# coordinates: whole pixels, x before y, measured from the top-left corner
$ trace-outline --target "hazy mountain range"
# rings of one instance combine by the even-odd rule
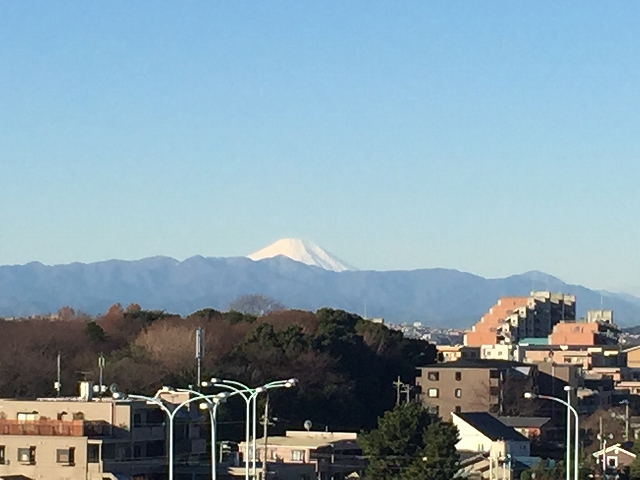
[[[372,317],[382,317],[391,322],[421,321],[426,324],[465,327],[478,319],[501,295],[526,295],[534,289],[576,294],[579,315],[592,308],[613,308],[616,322],[624,326],[640,324],[640,298],[629,295],[595,291],[579,285],[569,285],[554,277],[540,272],[531,272],[500,279],[488,279],[468,273],[446,269],[424,269],[405,271],[357,271],[323,251],[289,242],[297,252],[270,250],[259,261],[244,257],[212,258],[196,256],[180,261],[166,257],[152,257],[134,261],[112,260],[87,264],[78,263],[50,266],[35,262],[24,265],[0,266],[0,316],[8,317],[32,315],[53,312],[66,305],[90,314],[104,313],[113,303],[138,303],[144,308],[187,314],[204,307],[226,310],[230,302],[244,294],[259,293],[276,299],[289,307],[314,310],[326,306],[343,309]],[[312,264],[319,258],[325,262],[324,268]]]

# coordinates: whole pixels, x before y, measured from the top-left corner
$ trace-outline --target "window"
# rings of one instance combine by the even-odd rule
[[[114,460],[116,457],[116,445],[113,443],[104,443],[102,447],[102,460]]]
[[[500,393],[500,388],[495,386],[491,386],[493,387],[490,387],[490,395],[493,396],[498,396]]]
[[[428,377],[427,375],[428,380],[433,381],[439,381],[439,372],[428,372]]]
[[[0,464],[4,464],[6,463],[5,458],[5,447],[4,445],[0,445]]]
[[[18,448],[18,462],[24,464],[32,464],[32,465],[36,463],[36,447],[32,446],[33,447]]]
[[[439,396],[439,390],[436,388],[429,388],[427,392],[428,397],[433,398],[438,398]]]
[[[90,463],[99,463],[99,445],[97,444],[88,444],[87,449],[87,462]]]
[[[17,420],[20,422],[31,422],[36,420],[36,418],[37,412],[19,412],[17,415]]]
[[[133,454],[134,458],[141,458],[142,456],[142,449],[141,445],[136,444],[133,448]]]
[[[500,378],[500,371],[498,370],[490,370],[490,378]]]
[[[164,441],[160,440],[156,441],[151,441],[146,444],[146,457],[160,457],[164,455]],[[223,447],[224,449],[224,444]]]
[[[462,379],[462,372],[455,372],[455,380],[457,381],[461,381]]]
[[[292,450],[291,453],[291,460],[294,461],[304,461],[304,451],[302,450]]]
[[[461,413],[462,411],[461,406],[455,406],[455,413]]]
[[[56,449],[56,459],[57,463],[61,464],[70,465],[74,465],[75,461],[75,447],[71,447],[66,449]]]
[[[429,414],[435,415],[439,415],[439,406],[429,406],[428,409]]]
[[[454,392],[456,398],[461,398],[462,396],[462,390],[460,388],[456,388]]]
[[[142,417],[140,413],[135,413],[133,416],[133,422],[134,426],[141,426],[142,424]]]

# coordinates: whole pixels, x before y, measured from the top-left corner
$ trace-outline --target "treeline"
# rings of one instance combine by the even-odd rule
[[[375,425],[377,417],[392,407],[395,401],[393,382],[399,375],[404,382],[413,382],[415,367],[435,362],[435,348],[427,342],[404,338],[401,333],[342,310],[321,309],[316,312],[290,310],[274,312],[261,316],[204,309],[185,317],[158,311],[143,310],[137,304],[124,308],[115,304],[104,315],[97,317],[78,316],[70,309],[62,310],[59,319],[0,320],[0,337],[4,341],[0,353],[0,394],[4,397],[36,397],[54,395],[57,353],[61,354],[63,395],[76,396],[78,380],[86,379],[98,382],[98,355],[106,356],[105,384],[116,383],[121,391],[152,394],[162,385],[185,386],[196,383],[195,330],[199,327],[205,329],[204,379],[215,377],[235,379],[254,387],[274,379],[299,378],[299,386],[292,391],[272,393],[274,412],[281,424],[300,425],[309,418],[315,427],[367,429]]]

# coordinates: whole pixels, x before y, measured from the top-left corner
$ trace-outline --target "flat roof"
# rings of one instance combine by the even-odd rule
[[[416,367],[422,369],[441,369],[445,368],[452,369],[503,369],[517,367],[531,367],[531,364],[528,364],[514,361],[491,359],[466,359],[462,358],[454,361],[430,364],[425,366]]]

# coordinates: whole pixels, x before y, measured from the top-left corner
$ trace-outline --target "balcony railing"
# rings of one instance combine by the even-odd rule
[[[77,437],[85,435],[84,428],[84,422],[81,420],[45,420],[45,419],[30,421],[24,421],[5,419],[0,419],[0,435],[23,435],[46,436],[70,436]]]

